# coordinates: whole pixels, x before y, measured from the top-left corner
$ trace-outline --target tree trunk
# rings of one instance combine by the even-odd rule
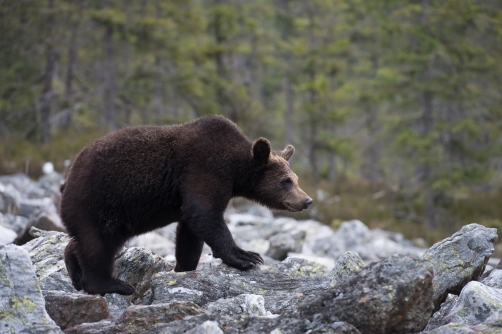
[[[56,57],[52,43],[53,43],[53,28],[55,22],[53,12],[53,0],[49,0],[48,5],[49,15],[48,13],[47,24],[48,35],[46,49],[46,67],[43,80],[43,84],[41,104],[41,142],[45,143],[50,140],[51,132],[51,127],[50,120],[52,97],[53,97],[52,86]]]
[[[434,200],[434,190],[432,189],[430,184],[432,175],[430,162],[426,160],[420,168],[422,173],[422,181],[425,186],[425,205],[427,222],[429,229],[434,230],[436,229],[436,210]],[[432,104],[433,98],[433,92],[426,90],[422,92],[422,109],[423,113],[422,120],[422,132],[424,136],[429,136],[433,125],[433,120],[432,116],[433,108]]]
[[[310,127],[310,150],[309,155],[312,172],[312,178],[316,183],[319,179],[319,172],[317,154],[318,146],[317,142],[318,128],[318,124],[317,115],[315,107],[317,100],[317,92],[312,86],[315,80],[316,76],[314,58],[313,52],[314,48],[313,44],[314,42],[314,17],[312,12],[309,7],[308,11],[309,25],[309,51],[311,52],[310,59],[310,63],[307,70],[307,75],[310,82],[310,87],[308,90],[309,101],[311,110],[309,115]]]
[[[421,167],[422,173],[422,181],[424,184],[424,198],[426,214],[427,224],[430,230],[434,230],[437,228],[435,198],[435,193],[431,186],[431,178],[432,174],[431,169],[431,162],[427,158]],[[433,126],[433,91],[425,90],[421,92],[422,116],[422,133],[424,137],[429,136]],[[427,0],[421,0],[422,10],[421,24],[425,26],[428,20],[427,4]],[[427,67],[424,71],[423,80],[427,82],[430,78],[430,72]]]
[[[105,65],[105,81],[104,96],[106,112],[105,113],[107,117],[108,129],[110,132],[118,129],[118,116],[115,102],[116,100],[116,88],[114,74],[113,49],[113,28],[109,25],[105,29],[104,42],[105,54],[106,58]],[[110,8],[110,0],[104,0],[104,8]]]
[[[216,50],[214,53],[214,57],[216,72],[218,79],[216,91],[216,98],[222,113],[237,123],[239,120],[240,116],[238,112],[234,107],[230,96],[227,91],[227,86],[230,80],[230,76],[224,62],[224,43],[226,42],[226,38],[224,30],[224,24],[222,15],[218,12],[213,16],[213,26],[214,38],[216,46]],[[224,2],[221,0],[214,0],[214,6],[221,6]]]
[[[293,95],[292,97],[290,78],[288,73],[286,73],[283,80],[283,84],[285,97],[285,113],[284,117],[285,127],[285,137],[286,145],[290,144],[294,144],[293,123]]]
[[[74,98],[73,84],[74,72],[74,67],[76,59],[77,41],[77,34],[79,23],[79,18],[72,25],[71,29],[71,33],[70,40],[68,46],[68,59],[66,75],[65,82],[65,100],[68,106],[68,112],[63,116],[62,125],[63,129],[68,129],[72,121],[72,117],[71,110]],[[78,9],[82,9],[80,4]]]
[[[156,118],[155,120],[156,124],[160,124],[162,115],[164,114],[163,101],[162,97],[163,89],[162,81],[161,62],[161,58],[157,55],[155,59],[155,66],[156,70],[155,81],[155,97],[154,101],[156,113]],[[156,10],[156,18],[158,21],[161,17],[161,11],[160,0],[156,0],[155,6]]]
[[[336,181],[337,175],[336,157],[335,153],[331,152],[329,152],[328,155],[328,170],[329,168],[328,175],[328,180],[331,182],[329,183],[333,183]]]
[[[310,163],[312,171],[312,178],[316,183],[319,179],[319,174],[317,154],[317,124],[315,120],[311,118],[310,125],[310,138],[309,155]]]
[[[367,116],[366,121],[366,125],[370,139],[368,159],[369,159],[368,174],[369,179],[374,182],[381,181],[382,175],[380,167],[380,155],[381,151],[379,143],[376,139],[378,135],[380,129],[377,118],[376,112],[373,106],[366,104],[366,112]]]

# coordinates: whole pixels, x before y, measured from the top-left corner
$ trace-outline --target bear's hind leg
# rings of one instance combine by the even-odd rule
[[[174,271],[179,272],[190,271],[195,270],[199,261],[202,252],[203,244],[204,243],[203,239],[197,236],[187,227],[186,223],[180,221],[177,226],[176,241],[175,255],[176,259],[176,265]]]
[[[107,293],[117,293],[123,295],[130,295],[134,293],[134,288],[130,285],[118,279],[112,277],[113,266],[115,254],[124,243],[116,237],[106,236],[96,233],[89,235],[89,231],[87,231],[86,240],[79,240],[77,255],[82,268],[82,274],[81,285],[83,290],[91,294],[97,294],[104,295]]]
[[[72,284],[77,291],[82,290],[81,282],[82,274],[82,270],[78,261],[77,254],[76,256],[77,241],[73,239],[68,243],[65,249],[64,255],[64,259],[67,270],[72,282]]]

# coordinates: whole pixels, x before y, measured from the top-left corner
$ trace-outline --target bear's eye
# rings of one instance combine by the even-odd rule
[[[284,180],[281,180],[281,184],[286,185],[291,184],[293,183],[291,178],[287,177],[289,178],[282,179]]]

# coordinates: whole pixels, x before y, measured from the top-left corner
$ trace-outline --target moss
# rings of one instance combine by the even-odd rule
[[[3,286],[6,287],[10,286],[10,281],[8,278],[7,271],[3,264],[4,262],[4,260],[1,255],[0,258],[0,281],[3,282]]]
[[[36,304],[26,295],[21,298],[16,296],[11,298],[9,303],[3,308],[0,307],[0,319],[5,320],[12,319],[16,319],[20,320],[25,324],[28,320],[26,317],[27,314],[32,312],[36,308]]]

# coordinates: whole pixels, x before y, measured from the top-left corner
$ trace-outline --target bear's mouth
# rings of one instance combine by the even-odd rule
[[[284,203],[284,204],[288,211],[293,212],[299,212],[303,211],[303,208],[296,208],[291,205],[288,203]]]

